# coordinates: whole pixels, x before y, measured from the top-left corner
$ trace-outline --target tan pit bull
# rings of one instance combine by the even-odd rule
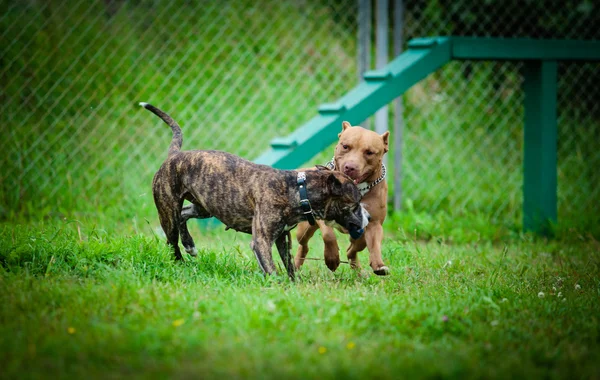
[[[384,154],[388,152],[389,131],[380,135],[375,132],[359,127],[354,127],[346,120],[342,124],[343,129],[339,136],[339,142],[335,149],[334,159],[326,165],[335,170],[340,171],[351,177],[358,186],[362,196],[361,203],[371,216],[370,222],[366,227],[364,235],[356,240],[351,238],[347,253],[351,266],[356,269],[360,268],[357,253],[368,247],[370,265],[376,275],[389,275],[389,270],[382,260],[381,247],[383,236],[383,224],[387,211],[387,184],[385,180],[386,169],[382,162]],[[295,260],[295,267],[299,269],[304,262],[309,249],[308,242],[318,228],[320,227],[325,246],[324,259],[329,269],[335,271],[340,264],[339,249],[333,228],[320,219],[316,225],[312,226],[305,222],[299,223],[297,231],[297,238],[299,246]],[[345,229],[339,226],[334,226],[340,231],[347,233]]]

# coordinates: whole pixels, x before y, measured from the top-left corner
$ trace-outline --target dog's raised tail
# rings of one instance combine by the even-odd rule
[[[170,156],[175,153],[180,151],[182,144],[182,133],[179,124],[166,113],[150,104],[145,102],[140,102],[139,105],[145,108],[153,113],[162,119],[171,129],[173,134],[171,143],[169,147],[168,155]]]

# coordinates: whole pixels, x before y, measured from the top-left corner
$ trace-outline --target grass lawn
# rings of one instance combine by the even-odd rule
[[[284,275],[264,278],[248,246],[249,236],[220,230],[201,233],[194,222],[192,232],[201,251],[199,257],[177,264],[162,240],[154,237],[150,227],[108,231],[86,222],[46,222],[38,224],[6,224],[0,227],[0,354],[3,378],[109,377],[346,378],[483,377],[489,378],[530,377],[600,378],[600,317],[600,244],[591,237],[577,236],[550,242],[524,235],[501,244],[483,241],[449,244],[442,239],[417,241],[400,232],[388,232],[384,244],[384,258],[393,274],[382,279],[365,270],[358,274],[345,265],[332,274],[320,260],[308,261],[293,284]],[[313,238],[310,257],[321,257],[322,243]],[[367,253],[360,254],[364,268],[368,265]]]

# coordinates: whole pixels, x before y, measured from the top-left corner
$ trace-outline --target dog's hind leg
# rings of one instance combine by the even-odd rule
[[[152,184],[152,191],[155,205],[157,209],[161,226],[167,238],[167,243],[173,247],[175,256],[177,260],[182,260],[181,252],[178,244],[179,236],[179,231],[181,216],[181,212],[183,204],[183,199],[176,195],[175,185],[167,180],[170,176],[170,167],[164,164],[155,175]]]
[[[210,215],[205,209],[200,206],[195,204],[184,206],[181,212],[181,219],[179,229],[182,243],[184,247],[186,252],[192,256],[197,256],[197,250],[193,239],[191,236],[187,227],[187,220],[191,218],[202,219],[210,217]]]
[[[295,279],[295,269],[291,254],[291,235],[289,231],[286,231],[276,239],[275,243],[281,258],[287,271],[288,275],[293,282]]]
[[[182,255],[178,244],[179,236],[179,225],[181,217],[181,204],[179,207],[175,207],[171,204],[167,206],[161,204],[162,210],[159,206],[158,208],[159,204],[157,201],[157,208],[162,212],[159,212],[159,219],[164,232],[167,238],[167,243],[173,247],[175,256],[177,260],[182,260]]]

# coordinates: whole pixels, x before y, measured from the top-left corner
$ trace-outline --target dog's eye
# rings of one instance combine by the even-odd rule
[[[364,152],[366,153],[365,154],[368,156],[371,156],[375,153],[369,150],[368,150]]]
[[[349,145],[346,144],[342,144],[342,147],[344,150],[348,150],[349,149]]]

